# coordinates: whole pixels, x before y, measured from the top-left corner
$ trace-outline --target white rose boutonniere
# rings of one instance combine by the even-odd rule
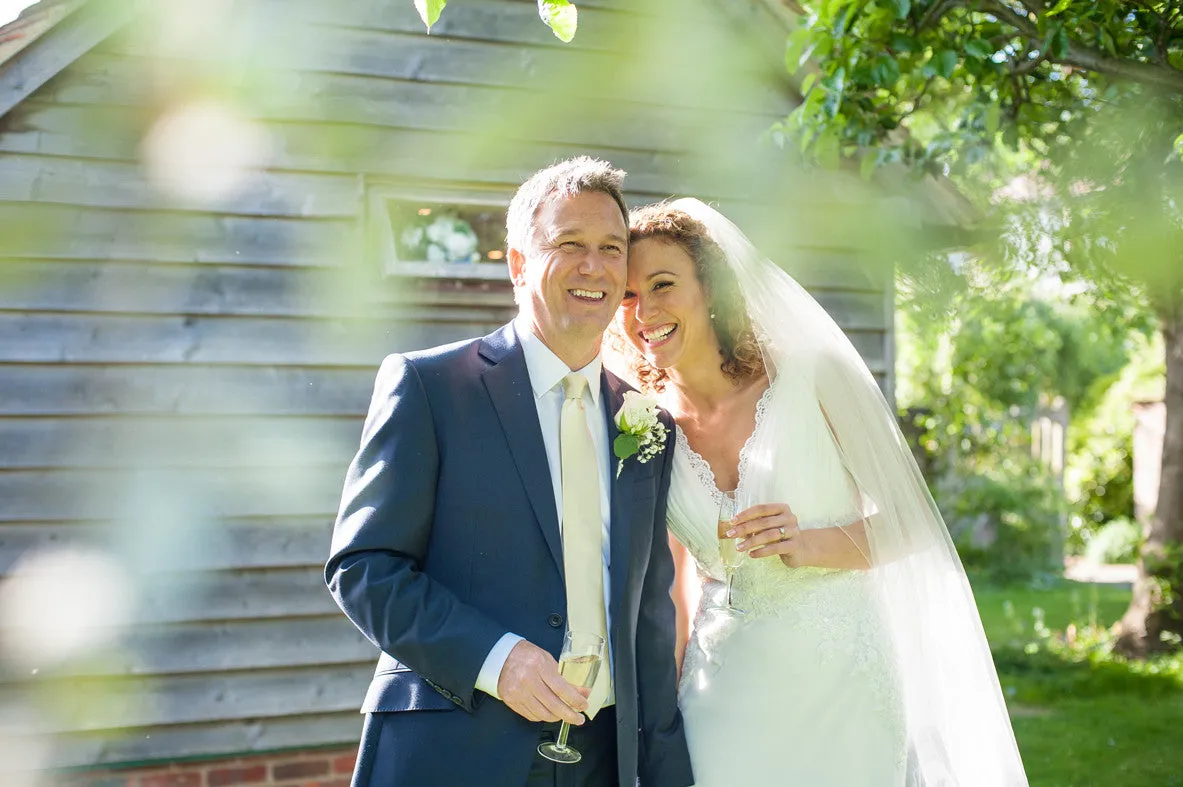
[[[646,463],[664,449],[667,437],[667,429],[659,420],[657,415],[658,405],[654,399],[634,391],[629,391],[624,394],[624,401],[615,418],[620,433],[614,441],[613,448],[615,456],[619,459],[617,477],[622,473],[624,460],[636,454],[639,463]]]

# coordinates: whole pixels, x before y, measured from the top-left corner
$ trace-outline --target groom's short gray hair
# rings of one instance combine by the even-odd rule
[[[626,228],[628,224],[628,211],[622,192],[622,183],[627,173],[605,161],[582,155],[559,162],[535,173],[520,186],[510,203],[507,214],[507,247],[526,250],[532,235],[532,226],[540,206],[551,199],[569,197],[586,192],[601,192],[612,198],[620,208]]]

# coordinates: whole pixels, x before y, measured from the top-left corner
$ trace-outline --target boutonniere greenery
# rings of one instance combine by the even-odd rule
[[[614,453],[618,460],[617,478],[622,473],[624,460],[635,455],[639,463],[645,463],[660,453],[665,447],[668,431],[658,418],[658,406],[655,400],[636,391],[626,391],[622,405],[615,417],[616,424],[620,432],[613,444]]]

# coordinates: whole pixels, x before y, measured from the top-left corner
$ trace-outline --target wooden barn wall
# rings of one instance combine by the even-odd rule
[[[344,469],[356,445],[376,366],[384,354],[482,334],[513,314],[505,281],[406,280],[384,276],[364,251],[364,187],[373,181],[480,190],[506,200],[522,177],[560,156],[588,151],[628,169],[629,200],[639,203],[674,193],[701,194],[738,206],[760,197],[704,150],[721,141],[737,156],[792,106],[790,92],[773,78],[749,78],[751,90],[726,90],[756,67],[741,57],[727,80],[657,72],[645,56],[619,54],[655,20],[602,3],[582,3],[578,44],[563,48],[537,20],[534,2],[487,0],[456,3],[430,37],[424,35],[409,1],[281,3],[283,28],[303,42],[262,53],[269,73],[242,98],[271,140],[267,166],[236,196],[214,207],[164,195],[150,184],[140,158],[142,134],[190,73],[216,67],[220,50],[163,57],[150,30],[134,23],[85,55],[0,121],[0,409],[0,576],[12,577],[27,556],[92,545],[110,553],[140,599],[119,647],[49,665],[31,679],[6,667],[0,694],[15,703],[36,703],[65,686],[90,698],[21,731],[62,733],[53,763],[82,766],[356,741],[362,721],[356,712],[376,654],[334,607],[320,577]],[[845,326],[885,385],[890,373],[890,292],[839,244],[802,236],[806,280]],[[722,48],[742,39],[708,3],[679,17]],[[69,591],[86,596],[86,574]]]

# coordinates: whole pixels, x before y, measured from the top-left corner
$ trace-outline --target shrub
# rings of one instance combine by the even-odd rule
[[[966,478],[950,474],[937,484],[935,496],[966,569],[994,583],[1029,582],[1058,576],[1062,569],[1059,547],[1064,508],[1062,497],[1053,484],[1039,473],[1038,468],[1028,466],[980,474]]]
[[[1118,518],[1110,521],[1098,529],[1089,540],[1085,549],[1085,559],[1095,563],[1133,563],[1137,560],[1142,540],[1142,528],[1138,523],[1127,518]]]

